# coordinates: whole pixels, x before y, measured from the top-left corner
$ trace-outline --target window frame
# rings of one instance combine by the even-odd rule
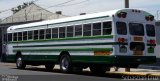
[[[74,25],[74,37],[82,37],[83,35],[83,24],[78,24]],[[75,26],[81,26],[81,35],[76,34],[78,35],[75,34],[80,32],[79,30],[77,33],[76,29],[77,27]]]
[[[102,21],[102,35],[111,35],[112,33],[113,28],[112,23],[114,22],[110,21]],[[110,27],[112,28],[104,28],[104,23],[108,23],[108,22],[112,25]],[[109,29],[107,30],[111,29],[110,34],[104,34],[105,31],[103,30],[107,29],[105,30]]]
[[[99,22],[93,22],[92,25],[92,36],[97,36],[101,36],[102,34],[102,22],[100,20]],[[94,35],[94,29],[95,31],[94,26],[94,24],[98,24],[99,23],[101,25],[100,28],[100,32],[99,33],[101,34],[99,34],[95,35],[97,34]],[[97,28],[96,31],[98,30]]]
[[[69,25],[71,26],[67,26],[66,29],[66,37],[74,37],[74,25]],[[72,28],[72,31],[70,32],[68,32],[68,28]],[[72,36],[69,36],[69,34],[72,34]]]
[[[116,31],[118,35],[127,35],[128,34],[127,29],[127,23],[122,21],[117,21],[116,24]],[[125,29],[127,30],[123,31],[126,33],[120,33],[118,30],[117,22],[118,23],[125,23]]]
[[[86,23],[84,24],[83,25],[83,36],[92,36],[92,23]],[[85,28],[84,29],[85,25],[91,25],[90,26],[90,35],[85,35],[86,32],[89,32],[89,30],[86,31],[84,30]],[[87,26],[87,27],[88,27],[89,26]]]

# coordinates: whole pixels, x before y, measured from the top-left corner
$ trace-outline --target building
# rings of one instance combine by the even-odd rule
[[[51,12],[33,3],[25,3],[22,5],[20,5],[15,8],[13,8],[11,9],[13,13],[14,14],[10,16],[2,20],[1,19],[0,26],[0,37],[1,35],[0,40],[0,58],[3,58],[5,55],[5,49],[6,43],[7,37],[6,39],[7,35],[6,34],[7,28],[13,25],[25,24],[26,23],[36,22],[44,20],[55,19],[60,18],[67,17],[66,15],[62,15],[62,12],[60,11],[58,11],[54,13]]]

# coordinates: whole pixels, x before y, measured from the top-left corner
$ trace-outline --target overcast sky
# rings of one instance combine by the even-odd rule
[[[78,15],[80,14],[78,13],[93,13],[98,12],[111,10],[116,9],[124,8],[124,0],[71,0],[73,1],[69,0],[38,0],[36,3],[36,4],[53,12],[58,11],[62,11],[63,14],[71,16]],[[136,8],[145,10],[151,13],[156,16],[156,15],[158,11],[160,15],[160,0],[130,0],[130,8]],[[0,12],[7,9],[10,9],[17,6],[18,5],[22,5],[24,1],[25,2],[31,1],[33,0],[0,0]],[[13,14],[12,13],[11,11],[7,11],[5,12],[0,13],[0,18],[3,19]],[[60,4],[65,2],[67,1],[71,1],[71,2],[61,5],[56,6],[54,5]],[[47,8],[51,6],[54,6],[50,8]]]

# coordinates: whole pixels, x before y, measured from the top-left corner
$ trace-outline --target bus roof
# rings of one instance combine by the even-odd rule
[[[11,26],[6,30],[8,31],[12,31],[13,30],[25,28],[32,27],[40,25],[54,24],[59,23],[73,21],[86,19],[98,17],[109,16],[107,17],[112,17],[113,14],[114,16],[117,12],[122,11],[129,10],[133,10],[131,9],[118,9],[116,10],[108,11],[97,13],[82,15],[76,16],[63,18],[59,19],[48,20],[44,21],[36,22],[27,24],[19,25]]]

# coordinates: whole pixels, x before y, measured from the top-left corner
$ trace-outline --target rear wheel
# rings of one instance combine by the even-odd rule
[[[60,70],[65,73],[69,73],[72,72],[72,63],[70,57],[67,55],[62,55],[60,59]]]
[[[22,56],[17,56],[16,59],[16,67],[19,69],[25,69],[26,65],[24,61],[23,60]]]

